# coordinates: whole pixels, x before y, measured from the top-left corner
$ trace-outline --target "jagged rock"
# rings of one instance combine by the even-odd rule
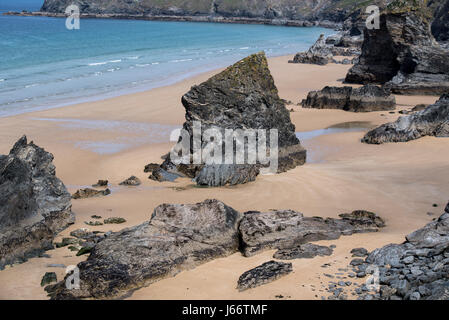
[[[374,85],[366,85],[360,88],[344,87],[330,87],[326,86],[323,90],[309,92],[307,99],[302,101],[302,106],[305,108],[330,109],[339,109],[354,112],[364,112],[388,110],[394,110],[396,103],[395,97],[391,95],[389,91]]]
[[[109,182],[108,180],[97,180],[99,181],[95,184],[91,186],[95,188],[98,187],[107,187]]]
[[[401,244],[390,244],[373,251],[357,268],[366,270],[370,266],[377,266],[379,280],[382,285],[380,299],[430,300],[449,299],[449,203],[442,216],[438,219],[429,223],[424,227],[408,235],[405,242]]]
[[[93,226],[99,226],[103,225],[103,223],[99,221],[86,221],[84,222],[86,225]]]
[[[57,282],[57,277],[55,272],[46,272],[43,277],[41,281],[41,286],[43,287],[54,282]]]
[[[346,77],[346,83],[374,83],[383,84],[394,93],[405,94],[442,94],[449,91],[449,52],[441,48],[430,33],[429,19],[426,15],[426,8],[405,7],[390,9],[380,15],[380,29],[364,30],[364,39],[361,56],[358,63],[351,68]]]
[[[126,219],[119,217],[111,217],[113,218],[108,218],[104,220],[104,224],[121,224],[126,223]]]
[[[431,28],[433,34],[438,41],[449,41],[449,1],[447,0],[445,1],[438,1],[442,3],[437,7],[434,14],[434,19],[432,23]]]
[[[368,255],[370,253],[364,248],[355,248],[353,249],[352,249],[350,253],[351,253],[353,257],[364,257]]]
[[[283,260],[304,259],[309,259],[313,258],[317,256],[329,256],[333,254],[333,249],[329,247],[325,246],[321,246],[313,244],[308,243],[306,244],[300,245],[292,248],[279,250],[274,254],[273,258]]]
[[[420,104],[418,105],[417,105],[410,111],[415,112],[421,111],[427,108],[429,106],[425,104]]]
[[[287,275],[292,272],[292,264],[273,261],[269,261],[257,267],[246,272],[241,275],[238,281],[237,287],[239,291],[242,291],[260,286],[274,281],[282,277]]]
[[[436,103],[423,110],[410,115],[400,117],[397,121],[385,124],[367,133],[362,140],[362,142],[370,144],[380,144],[388,142],[406,142],[412,140],[418,139],[424,136],[449,137],[449,94],[444,94]]]
[[[195,182],[199,185],[212,186],[216,186],[233,185],[242,184],[250,182],[255,181],[260,171],[257,166],[249,165],[209,165],[204,167],[194,179]]]
[[[240,226],[242,248],[245,256],[252,256],[263,250],[270,249],[280,249],[291,248],[309,242],[323,240],[334,240],[343,235],[350,235],[356,233],[371,232],[375,232],[385,225],[383,220],[373,213],[362,211],[355,211],[350,214],[343,214],[339,216],[343,219],[312,217],[304,217],[302,213],[289,210],[282,211],[272,211],[263,213],[259,212],[246,212]]]
[[[167,181],[172,182],[181,176],[177,173],[169,172],[163,169],[159,167],[153,170],[151,176],[150,174],[149,179],[160,182],[164,182]]]
[[[151,163],[147,165],[146,164],[144,171],[145,173],[149,173],[154,171],[155,170],[160,168],[160,165],[159,164]]]
[[[56,234],[75,222],[75,217],[71,210],[71,202],[70,195],[62,182],[56,177],[53,155],[31,142],[27,144],[27,139],[24,135],[15,144],[8,155],[4,156],[0,155],[0,270],[6,265],[25,261],[27,258],[41,254],[43,251],[54,248],[52,242]]]
[[[321,34],[319,38],[315,43],[315,44],[311,46],[307,52],[301,52],[295,55],[294,59],[288,62],[292,63],[297,63],[312,64],[325,65],[331,62],[333,57],[331,46],[327,45],[323,34]]]
[[[55,244],[57,248],[65,247],[70,245],[79,243],[79,241],[78,239],[70,238],[63,238],[61,243],[55,243]]]
[[[87,189],[80,189],[75,192],[72,196],[72,199],[83,199],[95,197],[104,196],[111,194],[111,193],[110,189],[102,190],[97,190],[89,188],[85,188]]]
[[[133,186],[137,186],[141,185],[141,181],[138,177],[134,176],[131,176],[131,177],[120,183],[120,185]]]
[[[192,87],[190,91],[182,97],[182,102],[186,110],[186,121],[182,128],[189,134],[191,161],[195,152],[194,148],[194,122],[200,122],[202,132],[212,128],[216,129],[225,137],[225,130],[256,129],[264,130],[266,134],[267,145],[270,145],[270,129],[278,130],[278,144],[279,148],[278,157],[278,172],[283,172],[305,163],[306,157],[306,152],[295,135],[295,127],[290,120],[290,114],[283,101],[279,98],[278,91],[269,70],[267,60],[263,52],[248,57],[229,67],[224,71],[214,76],[202,84]],[[166,172],[193,178],[198,177],[197,182],[213,186],[220,186],[224,183],[241,183],[254,180],[257,173],[257,168],[264,166],[261,162],[240,164],[234,160],[234,164],[228,166],[220,164],[206,164],[204,153],[200,164],[185,164],[175,165],[171,160],[169,155],[160,168]],[[202,150],[215,145],[213,141],[209,141],[200,137]],[[252,149],[245,151],[245,160],[249,154],[256,151]],[[219,145],[222,151],[224,156],[225,149],[223,145]],[[239,142],[244,143],[238,136],[234,138]],[[236,147],[233,147],[233,155],[236,155]],[[253,166],[250,170],[248,166]]]
[[[140,225],[111,234],[95,245],[86,261],[77,265],[80,270],[80,290],[67,290],[63,281],[54,286],[50,293],[52,299],[75,299],[113,297],[121,295],[132,289],[144,286],[166,277],[172,276],[182,270],[189,269],[218,257],[226,256],[238,251],[239,246],[238,225],[243,215],[218,200],[208,200],[194,205],[177,205],[163,204],[154,210],[151,220]]]

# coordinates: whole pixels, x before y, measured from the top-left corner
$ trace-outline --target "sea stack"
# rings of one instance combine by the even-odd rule
[[[190,138],[190,155],[195,153],[193,140],[194,134],[194,125],[200,123],[202,132],[212,128],[217,129],[225,138],[225,130],[231,130],[235,132],[240,129],[263,130],[266,134],[267,144],[267,150],[270,150],[270,130],[275,129],[278,134],[278,164],[276,172],[283,172],[304,164],[306,160],[306,151],[301,145],[295,133],[295,127],[292,123],[284,101],[280,98],[272,76],[269,70],[266,55],[262,52],[250,56],[240,61],[201,84],[193,87],[182,98],[182,103],[186,111],[186,121],[182,127]],[[181,164],[175,165],[169,155],[161,167],[165,171],[192,178],[200,185],[215,186],[242,184],[254,180],[259,173],[259,169],[266,165],[258,162],[254,164],[245,163],[221,164],[205,164],[204,159],[201,163]],[[200,142],[202,151],[212,142],[206,140],[202,137]],[[221,151],[225,151],[225,146],[221,145]],[[233,148],[234,156],[237,148]],[[246,157],[250,151],[245,151]]]
[[[52,242],[56,234],[74,222],[75,218],[71,210],[71,196],[62,182],[56,177],[53,162],[53,155],[32,143],[27,143],[27,138],[24,136],[16,142],[9,155],[0,155],[0,269],[7,265],[22,262],[31,257],[38,255],[44,251],[53,248]]]
[[[364,29],[364,41],[362,47],[362,53],[357,64],[349,71],[346,77],[346,83],[364,84],[371,83],[383,84],[394,93],[401,94],[420,94],[439,95],[449,91],[449,52],[441,47],[433,37],[430,27],[431,16],[426,7],[411,4],[396,0],[391,3],[380,16],[380,29]]]

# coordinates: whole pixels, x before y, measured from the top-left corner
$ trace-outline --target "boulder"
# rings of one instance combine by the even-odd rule
[[[291,63],[299,63],[310,64],[325,65],[332,62],[333,55],[332,50],[332,46],[327,45],[325,39],[324,34],[321,34],[319,38],[315,43],[315,44],[311,46],[307,52],[303,52],[297,53],[292,61],[288,61]]]
[[[86,188],[84,189],[80,189],[75,192],[72,196],[72,199],[83,199],[95,197],[106,196],[110,194],[112,194],[111,193],[110,189],[101,190],[97,190],[90,188]]]
[[[361,141],[370,144],[380,144],[388,142],[406,142],[412,140],[418,139],[424,136],[449,137],[449,94],[444,94],[435,104],[431,105],[423,110],[410,115],[400,117],[397,121],[385,124],[368,132]]]
[[[230,164],[206,162],[204,152],[200,163],[193,163],[194,145],[194,123],[200,123],[202,133],[209,129],[216,129],[225,138],[225,130],[233,130],[233,134],[245,129],[261,130],[266,134],[267,146],[267,153],[270,153],[270,129],[278,130],[278,164],[277,172],[284,172],[306,162],[306,151],[301,145],[295,134],[295,127],[292,123],[284,101],[280,99],[276,86],[268,68],[268,62],[263,52],[248,57],[229,67],[225,70],[199,85],[192,87],[190,91],[182,97],[182,103],[186,111],[186,121],[183,126],[184,131],[190,138],[190,163],[174,164],[169,155],[159,169],[155,169],[158,174],[162,171],[195,179],[197,183],[210,186],[244,183],[254,180],[258,173],[258,169],[266,165],[258,161],[254,164],[247,161],[243,164],[234,161]],[[200,136],[202,150],[215,145],[225,154],[224,146]],[[246,144],[244,138],[235,137],[235,141]],[[250,153],[257,152],[253,149],[245,151],[245,160]],[[235,158],[237,148],[233,147],[233,154]],[[258,144],[260,136],[255,137]]]
[[[375,250],[363,261],[356,268],[363,270],[370,268],[378,273],[379,281],[382,286],[380,299],[389,300],[397,299],[412,300],[449,300],[449,203],[443,214],[437,219],[431,222],[422,228],[408,235],[405,242],[401,244],[390,244]]]
[[[131,177],[127,179],[120,183],[120,185],[131,186],[137,186],[141,185],[141,181],[138,177],[134,176],[131,176]]]
[[[429,20],[426,8],[405,5],[398,7],[394,6],[401,1],[395,0],[380,17],[380,29],[364,30],[364,40],[362,48],[362,53],[357,64],[350,69],[346,77],[346,83],[358,83],[362,84],[371,83],[383,84],[394,93],[403,94],[429,94],[433,95],[442,94],[449,91],[449,52],[439,46],[431,34]]]
[[[383,220],[373,213],[365,211],[355,211],[350,214],[344,214],[340,215],[341,219],[313,217],[304,217],[302,213],[290,210],[282,210],[284,211],[256,212],[246,212],[240,226],[241,239],[243,252],[245,256],[252,256],[263,250],[272,249],[289,249],[308,242],[323,240],[334,240],[339,238],[343,235],[351,235],[355,233],[376,232],[385,225]]]
[[[391,95],[389,91],[374,85],[366,85],[360,88],[344,87],[331,87],[327,86],[322,90],[309,92],[307,99],[303,100],[301,104],[305,108],[330,109],[340,109],[345,111],[358,112],[365,112],[391,110],[395,109],[396,102],[395,97]]]
[[[50,294],[53,299],[73,299],[115,297],[123,295],[130,290],[144,286],[166,277],[173,276],[183,270],[190,269],[213,259],[226,256],[238,251],[239,246],[238,225],[243,215],[218,200],[207,200],[201,203],[190,205],[178,205],[164,204],[157,207],[154,211],[150,220],[138,226],[126,229],[109,235],[93,247],[88,260],[77,265],[80,270],[80,290],[67,290],[64,281],[60,282],[50,290]]]
[[[56,234],[75,222],[75,217],[71,210],[71,197],[63,183],[57,177],[52,155],[32,142],[28,143],[24,135],[15,144],[8,155],[0,156],[0,270],[6,265],[25,261],[26,259],[40,254],[44,251],[53,248],[53,241]]]
[[[292,272],[292,264],[274,261],[269,261],[259,266],[244,273],[240,276],[238,281],[237,288],[239,291],[243,291],[263,285],[274,281],[282,277],[287,275]]]

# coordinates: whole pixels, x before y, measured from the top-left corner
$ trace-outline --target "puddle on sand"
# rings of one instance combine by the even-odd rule
[[[324,129],[320,129],[309,131],[301,132],[297,132],[296,135],[301,142],[302,145],[306,148],[307,152],[307,163],[320,163],[324,162],[326,157],[331,153],[336,153],[341,149],[337,146],[331,147],[325,146],[321,146],[315,141],[311,141],[315,138],[323,135],[327,135],[339,133],[354,132],[366,132],[370,129],[374,127],[371,122],[363,121],[355,121],[351,122],[345,122],[336,124]]]
[[[64,118],[66,119],[46,118],[32,118],[33,120],[42,121],[54,122],[61,127],[73,130],[94,130],[108,132],[116,132],[124,135],[114,139],[99,141],[88,140],[72,142],[76,147],[84,150],[88,150],[102,155],[109,154],[114,154],[130,148],[146,144],[152,144],[170,142],[173,131],[179,130],[180,126],[172,125],[167,125],[155,123],[142,123],[125,121],[107,120],[87,120]]]

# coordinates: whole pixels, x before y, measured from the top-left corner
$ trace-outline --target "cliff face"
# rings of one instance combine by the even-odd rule
[[[155,15],[198,16],[213,16],[256,18],[273,19],[308,20],[328,20],[338,22],[343,22],[348,15],[361,6],[360,1],[354,0],[186,0],[82,0],[45,0],[40,11],[54,13],[63,13],[68,5],[75,4],[80,7],[81,13],[88,14],[112,14]]]

